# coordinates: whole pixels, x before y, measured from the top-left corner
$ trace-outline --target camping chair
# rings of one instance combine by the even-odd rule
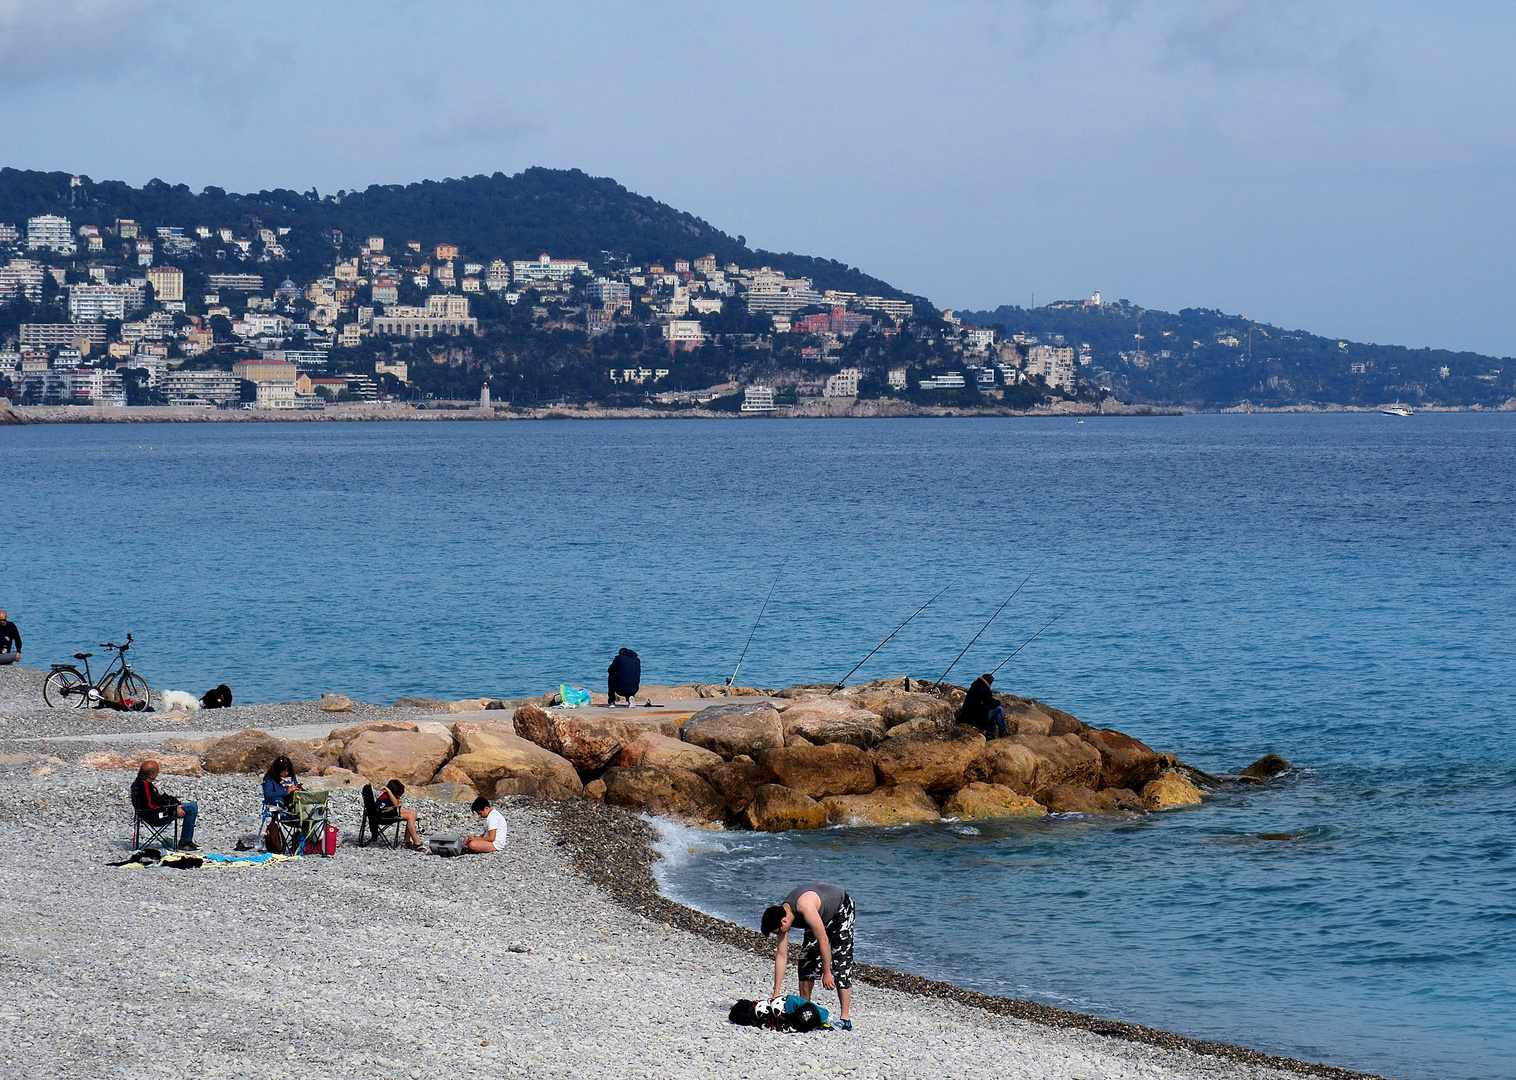
[[[390,846],[398,849],[402,840],[403,821],[397,812],[384,813],[378,807],[372,785],[366,783],[362,789],[362,795],[364,810],[359,835],[359,846],[363,847],[370,843],[377,843],[384,839],[386,832],[390,832]]]
[[[330,790],[298,791],[292,794],[292,808],[287,812],[292,821],[292,829],[301,854],[324,854],[326,827],[329,821],[329,806]]]
[[[145,816],[133,805],[133,833],[132,846],[134,851],[141,851],[144,847],[171,848],[177,851],[180,840],[180,830],[181,818],[172,809],[164,816],[153,815]],[[146,834],[146,842],[142,841]]]

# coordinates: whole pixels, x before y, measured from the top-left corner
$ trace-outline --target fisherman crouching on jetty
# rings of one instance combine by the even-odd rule
[[[607,696],[608,706],[615,707],[618,696],[625,698],[628,707],[634,704],[633,699],[640,688],[641,666],[638,654],[627,648],[621,648],[607,670],[608,678]]]
[[[780,904],[764,909],[760,928],[764,936],[779,934],[775,961],[774,998],[782,994],[788,958],[789,933],[798,919],[804,926],[804,938],[799,958],[799,994],[810,1001],[818,976],[825,989],[837,991],[840,1009],[837,1028],[851,1031],[850,1005],[853,962],[855,910],[852,900],[840,886],[815,882],[795,887]]]
[[[975,680],[968,689],[966,697],[956,716],[957,721],[983,731],[989,739],[1007,737],[1007,728],[1004,710],[995,697],[991,688],[994,678],[993,674],[984,674]]]

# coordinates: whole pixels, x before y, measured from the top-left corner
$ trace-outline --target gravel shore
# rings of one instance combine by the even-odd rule
[[[355,844],[360,802],[351,789],[331,795],[343,842],[334,858],[186,871],[107,866],[129,852],[128,774],[80,769],[58,748],[99,749],[105,742],[55,740],[64,734],[115,737],[150,725],[12,708],[0,687],[0,926],[0,967],[8,992],[0,1002],[0,1074],[9,1076],[170,1077],[783,1077],[815,1071],[861,1078],[995,1077],[1084,1078],[1352,1076],[1341,1070],[1313,1067],[985,995],[876,968],[861,968],[854,993],[855,1031],[784,1035],[730,1026],[725,1015],[733,1000],[766,994],[773,970],[757,935],[657,896],[649,870],[651,828],[634,816],[588,804],[508,800],[509,851],[452,860]],[[201,803],[197,839],[206,850],[226,852],[257,825],[259,800],[255,776],[173,777],[160,781],[165,791]],[[193,716],[194,727],[351,722],[299,704]],[[472,832],[478,821],[462,806],[418,802],[424,832]]]

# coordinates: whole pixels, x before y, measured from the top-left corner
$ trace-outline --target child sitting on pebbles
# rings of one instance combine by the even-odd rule
[[[491,805],[490,801],[481,795],[472,802],[472,811],[483,820],[484,834],[466,838],[464,849],[465,853],[490,853],[504,850],[506,842],[507,826],[503,815]]]

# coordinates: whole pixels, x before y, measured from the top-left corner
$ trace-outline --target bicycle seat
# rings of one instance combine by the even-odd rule
[[[73,657],[77,660],[84,660],[92,657],[94,654],[80,653],[75,653]]]

